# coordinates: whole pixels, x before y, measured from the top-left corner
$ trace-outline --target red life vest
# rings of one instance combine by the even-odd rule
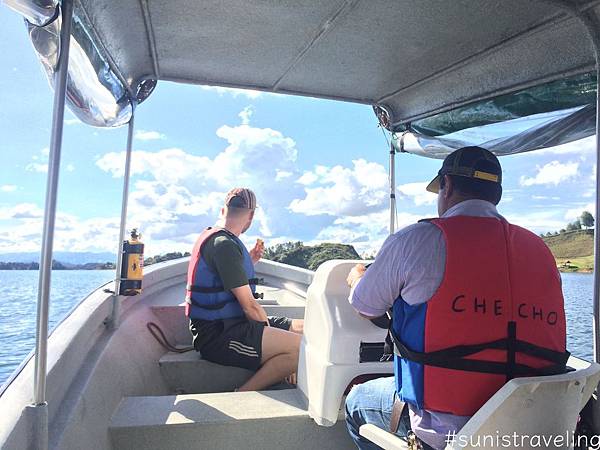
[[[442,231],[446,246],[446,263],[444,277],[438,289],[426,305],[423,327],[424,338],[422,352],[411,351],[394,331],[398,352],[412,366],[403,367],[402,383],[408,382],[407,393],[419,388],[414,403],[425,409],[465,416],[473,415],[508,379],[520,376],[560,373],[565,371],[565,364],[569,354],[566,350],[566,327],[560,275],[551,252],[539,237],[524,229],[495,218],[458,216],[430,221]]]

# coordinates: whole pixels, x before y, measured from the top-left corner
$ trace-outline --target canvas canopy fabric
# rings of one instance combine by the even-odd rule
[[[411,133],[413,139],[409,141],[404,133],[393,133],[392,140],[397,150],[438,158],[443,158],[452,151],[463,146],[478,145],[490,150],[499,156],[518,153],[560,145],[592,135],[596,132],[596,73],[587,73],[548,83],[466,106],[405,125],[402,131]]]
[[[92,45],[79,44],[86,50],[92,50],[93,74],[98,92],[110,92],[117,107],[89,108],[96,95],[80,95],[86,102],[71,101],[69,107],[88,111],[77,115],[85,121],[99,126],[114,126],[124,123],[129,115],[125,99],[134,105],[149,95],[156,80],[232,87],[325,98],[376,105],[386,111],[391,131],[401,131],[411,124],[416,132],[429,136],[447,136],[453,132],[442,114],[528,88],[590,72],[595,68],[594,51],[586,29],[580,20],[567,12],[570,7],[597,24],[600,2],[595,0],[281,0],[276,2],[260,0],[176,0],[167,2],[156,0],[76,0],[74,12],[80,36],[87,35]],[[46,11],[36,24],[45,23],[55,2],[50,0],[7,0],[14,4],[43,4]],[[505,121],[515,110],[504,105]],[[436,115],[436,120],[422,121]]]

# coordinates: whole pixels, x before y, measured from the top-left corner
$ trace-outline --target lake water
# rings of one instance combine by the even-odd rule
[[[0,297],[0,385],[4,382],[34,347],[37,297],[38,271],[0,271],[0,284],[3,288],[3,293]],[[588,274],[562,274],[565,298],[568,332],[568,348],[572,354],[591,360],[593,351],[593,334],[592,330],[593,314],[592,298],[593,284],[593,276]],[[114,277],[114,271],[54,271],[52,275],[52,286],[50,312],[50,330],[66,316],[87,294]]]
[[[0,299],[0,385],[6,380],[35,346],[38,275],[38,271],[14,271],[0,270],[0,286],[4,286]],[[52,278],[49,329],[53,329],[79,302],[98,287],[114,278],[115,272],[111,270],[76,270],[72,271],[52,271]]]

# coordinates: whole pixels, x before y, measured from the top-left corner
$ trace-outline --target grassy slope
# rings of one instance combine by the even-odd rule
[[[555,257],[557,264],[562,271],[589,271],[593,270],[593,230],[578,230],[576,231],[566,232],[556,236],[545,237],[543,238]]]

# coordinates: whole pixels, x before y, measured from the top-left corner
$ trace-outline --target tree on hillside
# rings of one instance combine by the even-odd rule
[[[594,218],[590,212],[586,211],[584,211],[581,215],[581,223],[584,227],[589,228],[594,226]]]
[[[573,222],[568,224],[566,228],[567,231],[571,231],[580,230],[581,228],[581,223],[579,219],[578,219]]]
[[[287,242],[265,249],[264,258],[274,261],[305,268],[311,270],[315,270],[324,262],[333,259],[359,259],[359,255],[351,245],[325,243],[314,246],[306,246],[301,242]]]

